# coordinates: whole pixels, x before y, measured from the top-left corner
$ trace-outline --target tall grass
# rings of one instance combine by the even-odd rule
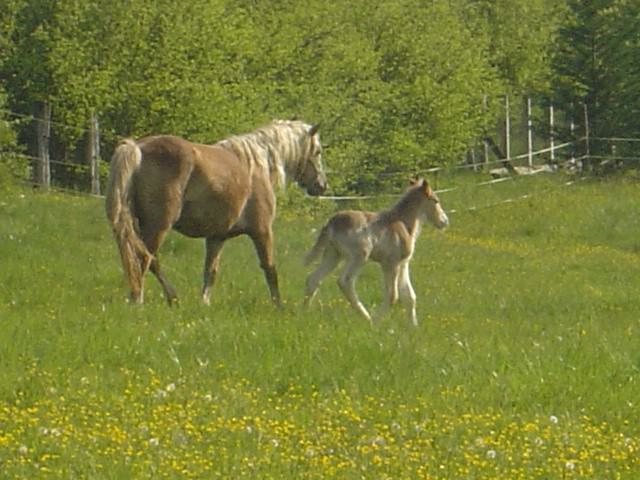
[[[284,202],[275,225],[278,267],[285,305],[281,311],[272,306],[250,241],[241,238],[227,243],[210,308],[199,303],[203,244],[172,233],[161,250],[161,259],[182,300],[178,308],[167,307],[155,279],[148,277],[145,306],[129,306],[117,254],[99,199],[18,191],[3,193],[0,202],[0,366],[0,471],[8,478],[637,478],[640,473],[640,406],[640,302],[638,295],[640,228],[638,186],[629,180],[577,181],[570,185],[556,177],[529,178],[483,187],[470,186],[478,179],[461,176],[438,178],[439,188],[457,184],[460,189],[440,195],[446,210],[454,210],[451,229],[443,233],[425,228],[411,266],[421,326],[412,329],[399,307],[375,329],[353,314],[331,277],[320,288],[317,303],[307,310],[300,304],[306,270],[300,260],[315,238],[315,232],[333,207],[311,200],[301,209]],[[366,267],[357,287],[365,304],[380,302],[381,278],[375,265]],[[354,205],[374,209],[393,200],[383,199]],[[528,193],[530,197],[511,203],[499,202]]]

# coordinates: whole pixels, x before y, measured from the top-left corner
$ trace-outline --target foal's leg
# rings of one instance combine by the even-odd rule
[[[278,284],[278,279],[273,257],[273,236],[271,228],[258,234],[252,234],[251,238],[253,242],[260,261],[260,265],[264,273],[270,292],[271,299],[277,306],[281,306],[281,299]]]
[[[361,269],[364,265],[367,259],[361,256],[357,256],[349,259],[349,260],[343,272],[338,281],[340,287],[343,293],[350,303],[352,307],[365,317],[367,320],[371,321],[371,316],[358,297],[355,287],[356,281]]]
[[[143,240],[149,251],[154,255],[148,265],[149,270],[155,275],[162,287],[166,298],[170,305],[174,304],[177,300],[177,295],[174,288],[161,271],[157,253],[168,232],[170,227],[160,230],[156,230],[147,226],[142,228],[142,234]],[[143,272],[146,272],[146,267]]]
[[[329,246],[324,252],[320,265],[306,278],[305,303],[306,305],[310,304],[322,280],[332,271],[333,271],[340,261],[340,257],[337,251],[333,247]]]
[[[411,283],[409,269],[409,262],[405,262],[401,268],[399,283],[399,292],[401,301],[406,310],[413,325],[418,327],[418,323],[416,313],[416,295]]]
[[[400,271],[400,268],[398,264],[387,263],[381,265],[383,272],[385,293],[382,302],[376,311],[375,315],[375,319],[378,320],[386,314],[391,306],[398,300],[398,279]]]
[[[204,303],[208,305],[210,304],[210,299],[211,289],[215,281],[219,267],[220,261],[220,254],[225,241],[213,238],[206,238],[206,252],[204,268],[202,298]]]

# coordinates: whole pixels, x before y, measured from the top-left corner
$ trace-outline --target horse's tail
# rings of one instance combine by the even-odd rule
[[[138,302],[142,301],[142,288],[143,276],[152,257],[137,231],[133,201],[133,174],[139,168],[142,158],[142,154],[138,145],[132,139],[125,139],[117,147],[111,159],[110,172],[106,192],[106,214],[111,224],[120,253],[125,274],[130,286],[133,300]]]
[[[330,225],[327,223],[322,229],[319,234],[315,243],[311,250],[305,255],[304,260],[304,265],[308,265],[313,262],[324,252],[328,245],[330,241]]]

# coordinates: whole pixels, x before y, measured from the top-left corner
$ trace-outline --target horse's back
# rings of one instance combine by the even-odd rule
[[[327,225],[334,243],[338,249],[344,253],[350,252],[354,253],[359,252],[377,262],[384,261],[391,261],[396,262],[411,256],[413,249],[413,242],[411,236],[402,222],[398,221],[391,221],[379,212],[375,212],[356,210],[342,210],[332,216]]]
[[[375,217],[375,213],[367,211],[357,210],[342,210],[334,214],[331,218],[328,223],[329,228],[336,232],[341,232],[345,233],[351,231],[357,231],[367,227]]]

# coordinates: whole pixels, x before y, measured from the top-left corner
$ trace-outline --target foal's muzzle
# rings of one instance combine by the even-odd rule
[[[450,224],[449,218],[448,217],[444,211],[442,211],[440,215],[438,229],[443,229],[447,228]]]

